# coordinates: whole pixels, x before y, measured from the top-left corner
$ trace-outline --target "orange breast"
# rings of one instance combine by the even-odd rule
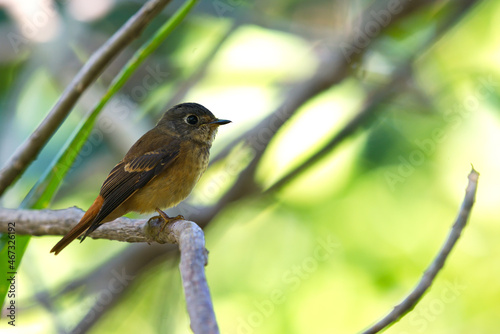
[[[181,145],[179,156],[166,170],[154,178],[147,184],[128,199],[123,205],[127,207],[128,211],[136,211],[142,213],[153,212],[156,208],[165,209],[175,206],[183,200],[189,195],[208,165],[209,155],[208,147],[202,146],[196,143],[188,142]]]

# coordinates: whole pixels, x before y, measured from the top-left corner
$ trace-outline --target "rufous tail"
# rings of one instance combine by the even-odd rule
[[[94,202],[87,211],[76,226],[69,232],[52,248],[50,252],[56,255],[64,249],[68,245],[74,240],[84,233],[92,224],[99,211],[101,208],[104,201],[103,196],[99,195]]]

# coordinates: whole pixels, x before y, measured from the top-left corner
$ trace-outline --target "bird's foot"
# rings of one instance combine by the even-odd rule
[[[165,222],[160,231],[160,234],[165,229],[166,225],[172,222],[179,220],[184,220],[184,218],[182,215],[178,215],[174,217],[170,217],[163,211],[157,208],[156,209],[156,210],[159,214],[160,215],[152,218],[154,218],[159,217],[157,218],[161,217]]]
[[[163,220],[163,217],[159,215],[151,217],[148,220],[148,224],[152,226],[153,226],[152,223],[153,223],[157,220]]]

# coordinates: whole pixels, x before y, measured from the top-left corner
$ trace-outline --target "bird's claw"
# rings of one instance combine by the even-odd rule
[[[170,217],[163,211],[159,209],[156,209],[160,216],[155,216],[157,217],[161,217],[164,221],[165,222],[162,227],[160,231],[160,234],[165,229],[166,225],[172,222],[179,220],[184,220],[184,218],[182,215],[178,215],[174,217]],[[155,218],[154,216],[153,218]]]

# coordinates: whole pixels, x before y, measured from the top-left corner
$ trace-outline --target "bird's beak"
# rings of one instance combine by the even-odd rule
[[[230,120],[218,119],[217,119],[213,121],[208,123],[209,124],[213,124],[222,125],[227,124],[232,122]]]

